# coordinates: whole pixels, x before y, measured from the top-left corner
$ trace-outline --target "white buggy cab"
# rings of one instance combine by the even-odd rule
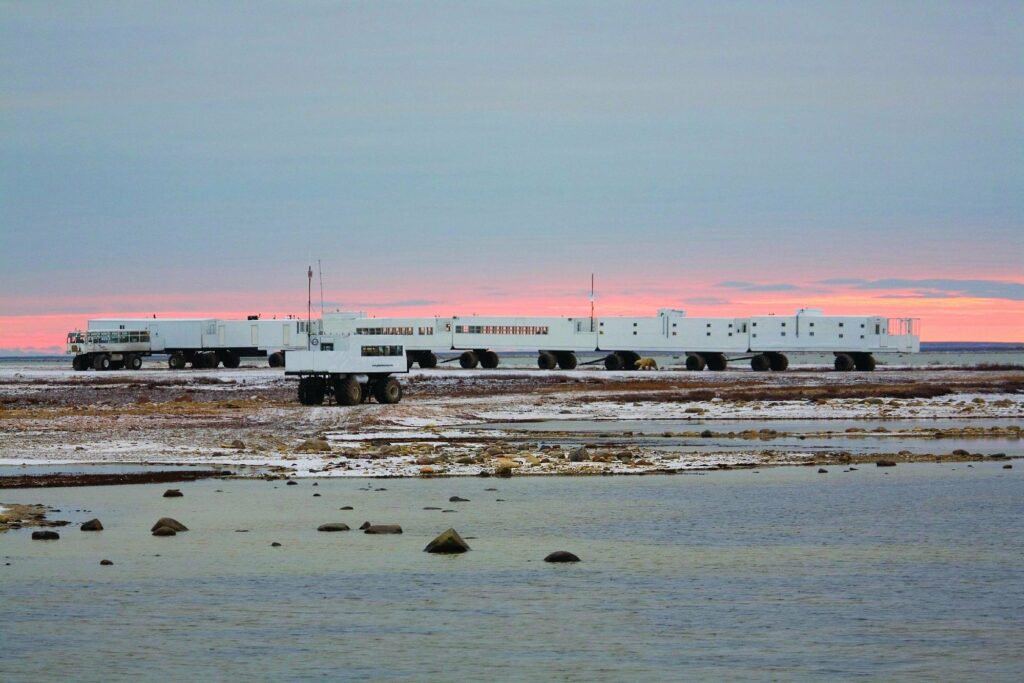
[[[77,371],[83,371],[92,368],[96,370],[126,369],[137,370],[141,368],[143,356],[151,355],[150,333],[146,330],[122,330],[90,330],[86,332],[76,331],[69,332],[67,336],[66,353],[74,355],[72,366]]]
[[[289,350],[285,359],[285,375],[299,377],[298,398],[303,405],[319,405],[332,396],[337,405],[351,406],[367,401],[371,395],[381,404],[397,404],[402,398],[402,386],[392,374],[409,372],[403,344],[378,337],[371,341],[347,335],[314,335],[310,340],[310,350]]]

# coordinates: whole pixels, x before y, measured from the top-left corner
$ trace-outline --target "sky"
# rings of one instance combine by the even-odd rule
[[[573,315],[589,312],[590,275],[595,273],[597,314],[653,314],[658,307],[684,308],[691,315],[779,314],[810,306],[832,313],[921,318],[924,340],[1024,341],[1024,3],[1016,2],[349,2],[0,2],[0,352],[53,350],[89,318],[114,315],[221,316],[305,314],[308,264],[322,274],[325,310],[362,310],[379,316],[472,314]]]

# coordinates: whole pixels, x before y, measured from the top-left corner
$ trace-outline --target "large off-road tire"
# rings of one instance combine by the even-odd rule
[[[206,354],[207,358],[206,363],[206,367],[210,369],[215,369],[221,364],[221,360],[218,356],[216,352],[211,351]]]
[[[614,371],[621,370],[623,366],[623,359],[618,353],[612,353],[605,356],[604,362],[606,370]]]
[[[622,359],[623,367],[622,369],[632,371],[637,370],[637,362],[640,358],[639,354],[631,351],[619,351],[618,354]]]
[[[179,370],[184,368],[186,364],[186,360],[184,354],[179,351],[171,354],[168,358],[168,365],[171,370]]]
[[[225,351],[223,354],[222,361],[225,368],[234,369],[240,367],[240,356],[237,352],[231,351]]]
[[[274,352],[268,355],[268,363],[270,367],[275,368],[282,367],[284,364],[284,358],[283,353],[278,351],[279,352]]]
[[[788,359],[783,353],[772,353],[767,354],[770,370],[777,372],[785,371],[788,367]]]
[[[845,372],[853,370],[855,366],[854,358],[850,355],[845,353],[837,353],[835,356],[834,367],[836,371]]]
[[[750,362],[751,366],[751,369],[757,372],[762,372],[770,370],[770,362],[768,357],[764,354],[757,354],[752,357]]]
[[[559,368],[565,370],[572,370],[576,368],[578,363],[575,354],[571,352],[561,352],[556,355]]]
[[[93,369],[98,371],[109,370],[111,366],[111,360],[108,354],[98,354],[93,357],[92,364]]]
[[[858,353],[853,356],[856,370],[867,372],[874,371],[876,367],[876,362],[872,354],[868,353]]]
[[[333,386],[335,398],[338,405],[345,406],[352,406],[357,405],[363,401],[363,392],[359,382],[353,377],[349,376],[336,379]]]
[[[125,364],[128,369],[135,371],[140,370],[142,366],[143,362],[142,357],[138,355],[132,354],[125,357]]]
[[[461,367],[465,369],[471,369],[476,368],[479,363],[479,359],[477,355],[474,351],[464,351],[460,356],[459,362]]]
[[[420,354],[418,362],[421,369],[433,369],[437,367],[438,359],[434,353],[430,351],[425,351]]]
[[[402,399],[402,388],[398,380],[393,377],[388,377],[375,383],[373,389],[373,394],[377,401],[382,404],[396,404]]]
[[[298,395],[299,401],[304,405],[322,405],[325,394],[325,388],[323,380],[318,377],[304,377],[299,380]]]
[[[87,355],[79,354],[74,357],[72,362],[72,366],[75,371],[85,371],[90,367],[90,363]]]
[[[549,351],[543,351],[543,350],[538,353],[537,364],[539,369],[544,370],[549,370],[554,369],[557,365],[557,359],[555,354]]]
[[[702,354],[692,354],[687,355],[685,364],[688,371],[703,371],[707,365],[707,361]]]
[[[712,353],[710,354],[706,354],[705,358],[707,363],[707,368],[712,371],[718,372],[723,371],[726,369],[728,361],[723,353]]]
[[[486,369],[493,369],[498,367],[499,363],[499,358],[497,353],[488,349],[482,353],[479,358],[482,367]]]

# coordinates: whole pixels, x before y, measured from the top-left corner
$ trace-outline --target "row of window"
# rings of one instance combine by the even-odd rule
[[[414,327],[385,327],[363,328],[356,328],[356,335],[401,335],[412,336]],[[424,328],[420,328],[422,334]]]
[[[545,335],[549,334],[549,326],[490,326],[456,325],[454,332],[464,334],[488,334],[511,335]]]
[[[68,343],[85,343],[86,341],[90,343],[110,344],[123,343],[145,343],[150,341],[150,335],[149,331],[119,331],[89,331],[84,335],[79,332],[73,332],[68,334]]]
[[[378,346],[361,346],[361,356],[404,356],[404,348],[400,345],[380,345]]]

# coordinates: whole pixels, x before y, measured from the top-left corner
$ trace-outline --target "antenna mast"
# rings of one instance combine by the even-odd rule
[[[309,264],[307,275],[308,280],[307,295],[307,350],[311,349],[311,335],[312,331],[311,326],[311,284],[313,273],[311,266]]]
[[[591,310],[590,314],[591,332],[595,332],[595,306],[594,279],[594,275],[592,272],[591,277],[590,306]]]
[[[323,318],[324,312],[324,302],[323,285],[322,272],[321,261],[322,260],[318,259],[318,269],[320,289],[321,309],[321,318]]]

